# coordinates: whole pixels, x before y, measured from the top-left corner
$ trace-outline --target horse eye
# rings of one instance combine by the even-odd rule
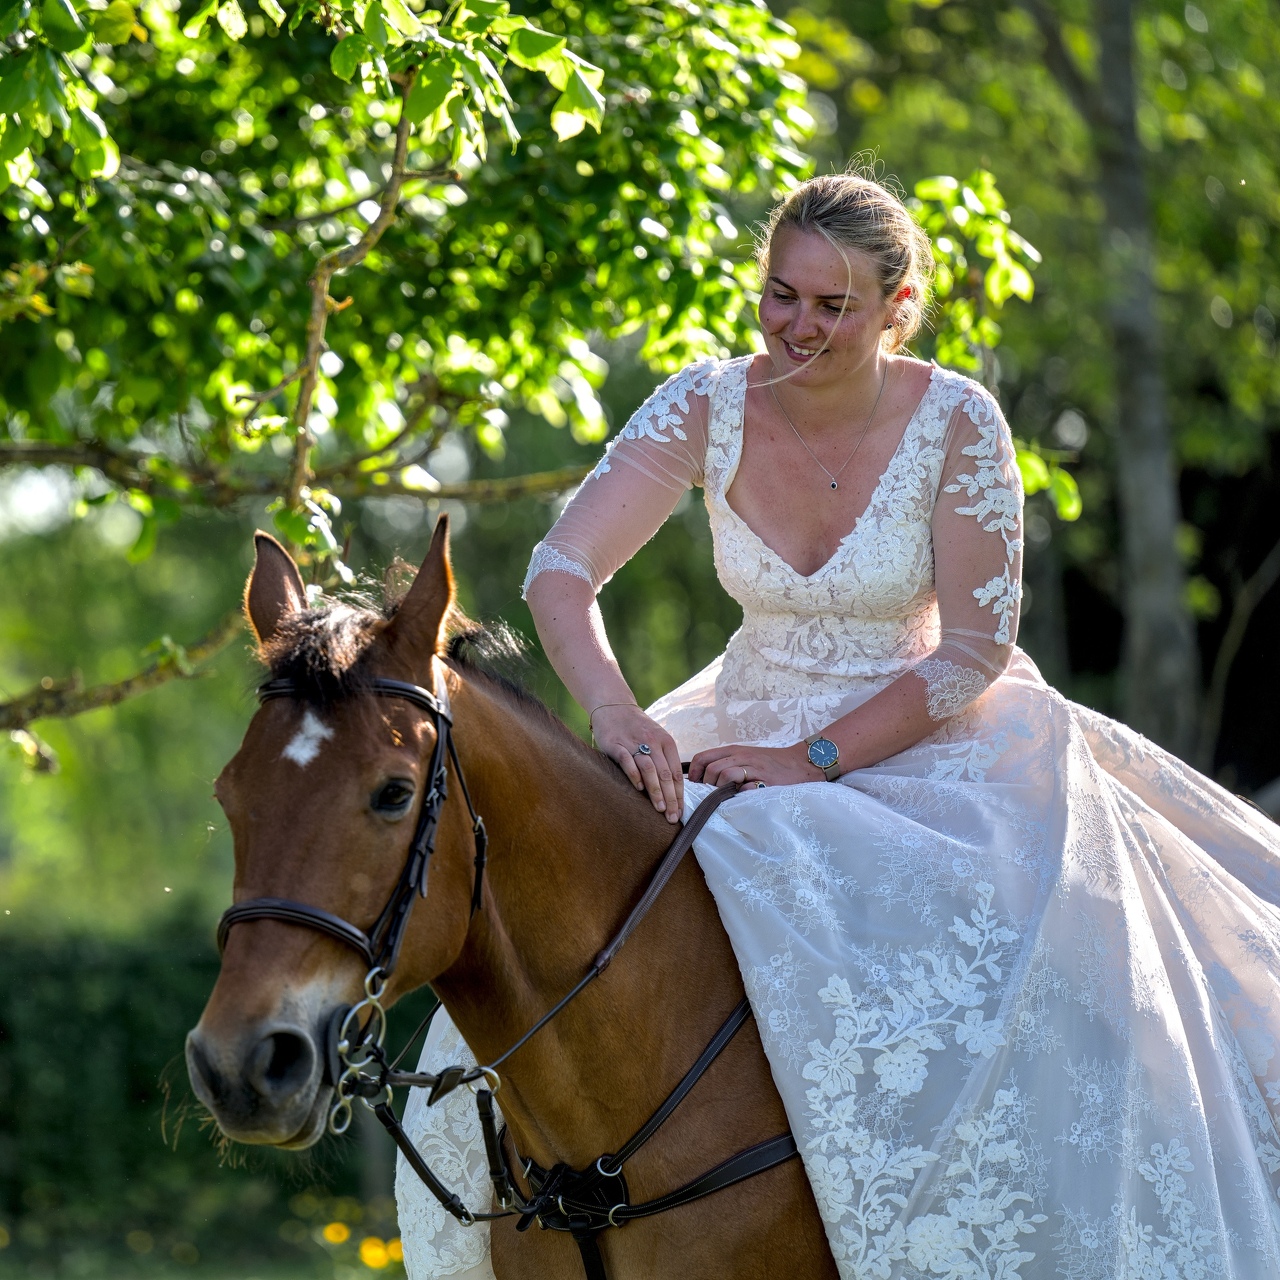
[[[414,797],[414,787],[410,781],[399,779],[393,779],[383,784],[374,794],[371,803],[373,809],[382,815],[396,817],[403,816],[410,806]]]

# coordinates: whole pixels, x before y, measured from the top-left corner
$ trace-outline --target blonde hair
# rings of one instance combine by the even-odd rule
[[[775,207],[757,235],[756,258],[762,282],[768,279],[771,247],[779,229],[786,226],[822,235],[845,256],[843,249],[856,249],[870,255],[876,263],[884,298],[889,299],[909,287],[909,296],[896,304],[892,329],[886,334],[888,350],[897,353],[921,330],[929,303],[934,266],[930,239],[895,193],[875,179],[854,171],[811,178]]]

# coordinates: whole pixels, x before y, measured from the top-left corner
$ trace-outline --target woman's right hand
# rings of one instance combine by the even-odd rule
[[[678,748],[672,736],[634,704],[599,707],[592,716],[593,735],[598,748],[616,762],[638,791],[646,791],[655,808],[673,824],[681,821],[683,809],[683,775]],[[637,748],[643,744],[650,748],[650,754],[638,753]]]

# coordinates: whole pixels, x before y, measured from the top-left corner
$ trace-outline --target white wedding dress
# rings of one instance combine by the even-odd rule
[[[1133,732],[1060,696],[1012,643],[1019,593],[1021,495],[1007,429],[991,396],[971,381],[938,368],[863,516],[822,569],[802,577],[746,526],[725,499],[741,454],[748,359],[694,365],[667,383],[637,413],[536,554],[530,572],[572,572],[599,585],[650,536],[688,483],[704,487],[721,581],[745,611],[723,657],[650,709],[689,754],[719,742],[796,743],[898,680],[915,680],[937,727],[910,749],[839,781],[747,791],[721,806],[695,850],[735,949],[752,1007],[842,1275],[845,1279],[1280,1280],[1280,831],[1269,820]],[[488,1269],[483,1231],[461,1232],[401,1164],[397,1187],[410,1280]],[[489,1198],[478,1128],[462,1091],[430,1112],[414,1097],[406,1121],[431,1164],[474,1205]],[[423,1056],[428,1070],[466,1054],[443,1018]],[[610,484],[649,492],[650,502],[616,503]],[[707,791],[690,784],[688,807]]]

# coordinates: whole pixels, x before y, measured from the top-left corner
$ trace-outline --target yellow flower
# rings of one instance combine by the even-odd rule
[[[393,1238],[387,1242],[387,1255],[390,1260],[396,1262],[403,1262],[403,1252],[402,1243],[400,1238]]]
[[[383,1241],[376,1237],[370,1236],[363,1239],[359,1248],[360,1261],[367,1267],[374,1269],[379,1269],[386,1266],[389,1260],[389,1252]]]
[[[323,1228],[322,1235],[328,1243],[337,1245],[347,1241],[351,1233],[350,1228],[344,1223],[335,1221],[329,1223]]]

